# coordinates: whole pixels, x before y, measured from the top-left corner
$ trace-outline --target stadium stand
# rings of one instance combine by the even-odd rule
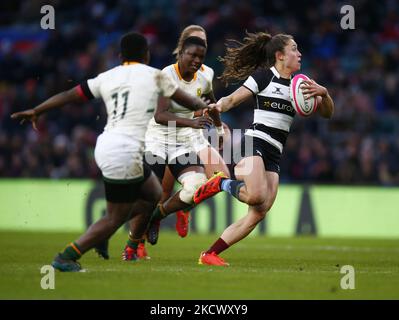
[[[222,68],[216,57],[224,54],[224,43],[227,38],[239,39],[248,31],[267,30],[272,33],[284,32],[293,34],[303,55],[302,71],[328,87],[336,105],[336,111],[332,122],[314,118],[296,120],[284,152],[280,181],[287,183],[298,182],[353,184],[399,185],[399,45],[399,4],[395,1],[358,1],[356,16],[356,33],[340,29],[340,7],[344,4],[327,0],[317,1],[318,12],[314,1],[307,1],[306,5],[276,1],[203,1],[199,2],[155,0],[151,1],[74,1],[46,1],[54,6],[56,15],[56,30],[44,30],[40,28],[40,1],[16,1],[2,3],[0,13],[0,177],[98,178],[99,172],[94,162],[93,152],[96,138],[105,122],[105,114],[98,102],[89,102],[82,107],[74,105],[52,112],[41,119],[37,133],[28,125],[21,126],[10,118],[10,113],[31,107],[57,92],[70,88],[85,79],[118,64],[117,45],[120,36],[127,31],[134,30],[143,33],[151,42],[152,66],[162,68],[174,61],[172,54],[180,30],[190,23],[200,24],[207,30],[209,47],[206,64],[214,68],[216,75],[220,75]],[[223,120],[233,128],[246,128],[252,120],[251,104],[223,115]],[[226,88],[216,79],[213,86],[217,98],[233,91],[234,86]]]

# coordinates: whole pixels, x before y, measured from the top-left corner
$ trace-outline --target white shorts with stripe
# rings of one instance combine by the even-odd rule
[[[193,134],[176,136],[172,135],[171,136],[165,135],[157,134],[148,130],[146,134],[145,149],[146,152],[151,152],[151,153],[164,159],[170,161],[184,154],[193,152],[197,153],[204,148],[209,146],[208,142],[199,130]]]

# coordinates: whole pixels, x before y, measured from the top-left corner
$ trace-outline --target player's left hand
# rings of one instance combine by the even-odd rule
[[[31,121],[33,126],[34,130],[38,131],[37,126],[38,115],[36,113],[34,109],[29,109],[24,111],[13,113],[11,116],[12,119],[21,119],[20,124],[22,124],[27,120]]]
[[[315,96],[319,96],[323,97],[327,95],[328,92],[326,88],[318,84],[312,79],[308,80],[304,80],[301,85],[301,87],[302,91],[305,96],[305,99],[309,99],[311,97]]]
[[[194,128],[195,129],[203,129],[207,128],[209,129],[213,124],[213,120],[208,117],[204,116],[200,116],[202,117],[199,117],[191,119],[191,123],[190,127]]]

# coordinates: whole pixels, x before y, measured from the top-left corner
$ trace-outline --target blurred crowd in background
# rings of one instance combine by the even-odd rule
[[[172,53],[181,30],[189,24],[199,24],[207,30],[209,47],[205,63],[213,68],[216,76],[220,75],[223,67],[217,58],[225,53],[225,39],[243,39],[246,31],[267,31],[273,34],[282,32],[294,35],[302,55],[302,71],[328,89],[335,102],[336,111],[332,120],[325,120],[318,117],[296,118],[286,145],[281,166],[281,182],[399,185],[399,5],[397,1],[353,1],[339,2],[328,0],[298,2],[275,0],[266,1],[214,0],[190,1],[186,0],[84,1],[5,1],[0,4],[0,177],[98,178],[99,174],[93,155],[96,137],[101,133],[106,120],[105,108],[100,100],[79,105],[71,105],[47,114],[39,121],[39,132],[10,119],[10,113],[34,106],[54,94],[73,87],[82,81],[119,64],[118,49],[120,35],[130,31],[138,31],[144,34],[151,44],[151,66],[162,68],[175,61]],[[249,102],[221,116],[231,128],[247,128],[253,120],[253,104]],[[340,24],[341,18],[340,7],[349,3],[355,8],[355,30],[342,30]],[[55,8],[55,30],[40,29],[41,5],[50,4]],[[214,83],[215,96],[219,98],[232,92],[239,84],[224,87],[215,76]],[[234,137],[233,143],[238,143],[239,137]]]

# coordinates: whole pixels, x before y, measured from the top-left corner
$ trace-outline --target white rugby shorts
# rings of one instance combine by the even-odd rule
[[[195,133],[192,138],[192,145],[195,152],[197,153],[206,148],[211,146],[211,145],[205,137],[202,131],[198,129],[193,131],[195,131]]]
[[[118,181],[130,181],[139,180],[144,177],[143,160],[143,144],[135,139],[133,136],[118,133],[108,132],[103,132],[97,139],[95,150],[95,159],[97,164],[100,169],[105,180]]]
[[[166,160],[170,161],[184,154],[193,152],[197,153],[203,149],[208,147],[211,145],[208,141],[204,136],[201,130],[194,130],[188,135],[164,135],[150,129],[146,131],[145,140],[145,152],[149,152]]]

